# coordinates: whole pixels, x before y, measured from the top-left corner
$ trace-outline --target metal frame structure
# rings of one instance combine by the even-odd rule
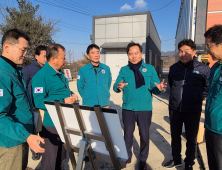
[[[74,170],[82,170],[83,168],[83,163],[85,156],[88,156],[92,170],[98,170],[97,163],[96,165],[95,159],[109,163],[113,164],[113,166],[115,170],[119,170],[126,167],[126,161],[128,160],[122,159],[117,157],[115,152],[113,143],[106,123],[103,112],[117,114],[117,111],[112,109],[108,109],[102,108],[99,106],[90,107],[86,106],[81,106],[77,103],[71,104],[73,105],[60,103],[60,101],[56,101],[52,102],[45,101],[44,103],[50,105],[54,105],[56,109],[63,134],[64,136],[66,148],[68,152],[71,162],[72,166]],[[89,132],[88,133],[82,115],[81,110],[84,110],[95,111],[96,116],[99,123],[99,126],[101,130],[102,134],[103,135]],[[62,107],[66,107],[74,109],[80,130],[69,128],[66,123],[63,112]],[[91,145],[90,139],[91,141],[91,139],[99,141],[104,142],[107,150],[109,153],[109,155],[105,155],[105,154],[93,151]],[[70,133],[71,134],[79,136],[82,136],[82,139],[80,143],[80,148],[77,147],[72,145],[70,137]],[[73,153],[73,152],[77,152],[78,154],[78,161],[77,164]]]

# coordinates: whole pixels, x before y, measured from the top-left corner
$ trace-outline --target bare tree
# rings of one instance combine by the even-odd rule
[[[54,27],[58,23],[53,20],[47,19],[49,20],[45,20],[41,15],[37,14],[38,8],[39,10],[39,5],[38,5],[34,7],[30,1],[24,0],[16,0],[18,4],[18,8],[6,6],[5,8],[1,7],[0,10],[0,14],[3,21],[0,25],[0,34],[3,35],[7,30],[15,28],[22,30],[27,33],[30,37],[31,40],[29,53],[27,58],[25,62],[25,66],[26,65],[32,62],[34,58],[34,55],[36,47],[40,45],[45,45],[47,46],[53,43],[54,43],[52,36],[59,30]]]

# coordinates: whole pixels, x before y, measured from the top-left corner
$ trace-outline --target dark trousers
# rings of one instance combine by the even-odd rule
[[[222,170],[222,135],[218,134],[206,129],[205,134],[206,142],[207,152],[209,168],[211,170]]]
[[[55,127],[51,127],[43,126],[42,129],[43,130],[39,133],[42,138],[44,138],[45,144],[41,144],[42,147],[45,148],[45,152],[42,155],[41,166],[41,170],[62,170],[65,168],[63,167],[66,160],[66,150],[59,136]]]
[[[132,151],[133,137],[133,133],[135,129],[135,121],[136,121],[139,128],[140,142],[140,148],[139,159],[141,162],[145,162],[146,161],[148,157],[149,145],[149,130],[151,122],[152,112],[153,111],[132,111],[122,109],[122,115],[124,126],[124,138],[128,155],[130,161],[132,157]]]
[[[186,164],[190,165],[194,165],[195,154],[196,150],[197,137],[199,126],[200,116],[201,112],[194,112],[190,113],[184,112],[180,112],[170,109],[169,110],[170,121],[171,137],[171,141],[172,153],[173,159],[176,164],[181,162],[181,138],[183,122],[185,126],[186,138],[187,139],[186,146],[186,157],[184,161]]]

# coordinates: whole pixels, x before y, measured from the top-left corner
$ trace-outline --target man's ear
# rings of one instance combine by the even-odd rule
[[[193,50],[192,56],[193,58],[196,54],[196,50]]]
[[[222,52],[222,44],[221,42],[218,46]]]
[[[10,44],[6,42],[6,43],[3,44],[3,51],[7,52],[10,48],[11,46],[11,44]]]

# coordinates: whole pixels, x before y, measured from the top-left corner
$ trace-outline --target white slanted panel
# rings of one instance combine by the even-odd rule
[[[78,130],[80,130],[79,125],[77,120],[76,115],[73,108],[63,107],[62,108],[63,112],[65,121],[66,121],[67,127],[70,128]],[[80,147],[80,142],[82,138],[82,136],[79,136],[71,134],[70,135],[71,142],[73,146]]]
[[[68,128],[74,128],[72,129],[80,130],[78,124],[75,113],[73,108],[63,107],[62,108],[63,112],[66,123]],[[56,109],[54,105],[51,105],[45,104],[46,107],[53,122],[60,137],[63,143],[64,142],[65,144],[65,141],[61,127],[57,113]],[[71,141],[73,146],[80,147],[80,141],[82,138],[81,136],[77,136],[77,135],[70,134]]]
[[[114,145],[115,151],[118,158],[127,159],[128,159],[128,157],[124,140],[122,132],[122,129],[120,124],[120,120],[118,114],[103,112],[112,141],[113,145]],[[90,132],[100,134],[102,134],[100,129],[98,121],[96,115],[94,111],[85,110],[81,110],[82,114],[86,127],[87,131]],[[91,140],[91,145],[93,150],[100,153],[104,154],[109,155],[109,152],[108,152],[104,143],[104,142],[99,141],[95,140]]]
[[[47,110],[52,120],[59,135],[62,141],[63,142],[65,143],[64,135],[63,134],[59,120],[55,106],[56,105],[53,105],[45,104]]]

